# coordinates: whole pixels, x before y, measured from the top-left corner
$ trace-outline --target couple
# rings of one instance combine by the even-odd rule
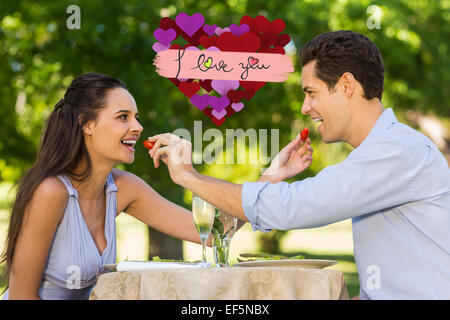
[[[427,137],[397,121],[392,109],[384,109],[381,102],[384,78],[384,67],[380,51],[366,36],[348,31],[338,31],[320,35],[301,48],[302,85],[305,96],[301,112],[320,123],[317,129],[325,143],[345,141],[355,148],[343,162],[325,168],[314,177],[288,184],[282,181],[305,170],[312,162],[311,140],[302,141],[299,136],[283,148],[257,182],[249,182],[239,185],[199,174],[191,163],[191,143],[168,133],[148,138],[156,144],[149,152],[156,168],[164,161],[174,182],[190,190],[215,206],[244,221],[250,222],[255,230],[313,228],[352,218],[355,256],[361,288],[360,299],[450,299],[450,174],[447,162],[437,148]],[[121,163],[132,163],[134,159],[134,146],[142,131],[135,100],[119,80],[97,74],[86,74],[75,79],[46,122],[37,159],[22,179],[13,205],[6,250],[2,260],[6,262],[9,287],[4,299],[88,299],[103,264],[114,263],[116,254],[115,219],[120,212],[125,212],[154,228],[178,238],[200,243],[191,212],[163,198],[138,176],[113,168]],[[79,272],[79,286],[68,288],[67,279],[74,272]],[[380,278],[374,286],[370,277],[375,267]]]

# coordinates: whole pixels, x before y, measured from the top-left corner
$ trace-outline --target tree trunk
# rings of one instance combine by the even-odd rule
[[[149,239],[150,243],[149,248],[149,260],[152,260],[152,257],[157,256],[163,259],[174,259],[179,260],[183,259],[182,241],[173,237],[167,235],[155,229],[149,228]]]
[[[163,233],[158,230],[148,227],[149,235],[149,251],[148,256],[151,261],[153,256],[158,256],[163,259],[170,259],[179,260],[183,259],[183,252],[182,241],[176,238]],[[169,179],[161,177],[157,175],[152,175],[151,184],[160,195],[166,199],[182,207],[185,205],[183,202],[184,189],[178,187]]]

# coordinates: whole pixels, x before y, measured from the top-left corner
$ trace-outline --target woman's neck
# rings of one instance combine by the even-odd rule
[[[113,167],[106,165],[101,166],[91,163],[91,171],[89,177],[85,180],[80,182],[75,180],[71,179],[72,186],[76,189],[80,197],[87,201],[97,201],[103,199],[105,191],[104,189],[106,184],[107,178]],[[74,173],[80,173],[84,171],[87,165],[86,161],[82,161],[80,165],[74,170]]]

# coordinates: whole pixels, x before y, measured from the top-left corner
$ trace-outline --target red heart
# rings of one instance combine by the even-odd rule
[[[159,25],[161,29],[166,30],[171,28],[180,36],[186,40],[187,44],[183,45],[175,44],[171,44],[170,49],[178,49],[193,46],[206,49],[212,46],[216,46],[223,51],[250,52],[260,52],[281,54],[285,54],[283,47],[289,43],[291,39],[287,34],[279,34],[285,29],[285,23],[280,19],[276,19],[271,22],[265,17],[261,15],[253,18],[247,15],[240,20],[240,24],[247,24],[251,30],[240,36],[236,36],[230,32],[223,33],[219,36],[216,35],[208,36],[202,27],[193,35],[189,36],[177,25],[173,19],[167,17],[160,20]],[[244,99],[249,100],[253,98],[256,92],[264,86],[266,82],[254,81],[240,81],[240,87],[237,91],[231,90],[226,94],[231,102],[225,109],[227,113],[225,117],[218,119],[212,115],[213,108],[205,108],[201,111],[207,116],[218,126],[222,125],[227,118],[237,112],[231,107],[231,103],[237,103]],[[189,98],[193,97],[201,88],[208,92],[214,91],[211,85],[212,79],[194,81],[194,79],[188,79],[182,82],[174,78],[168,78],[175,86]],[[258,63],[258,59],[252,58],[249,64],[254,65]]]
[[[216,46],[217,36],[214,35],[211,37],[206,36],[208,35],[202,35],[199,39],[199,43],[206,49],[212,46]]]
[[[240,102],[243,98],[243,91],[241,90],[237,90],[235,91],[231,90],[229,91],[228,91],[227,95],[231,102],[234,103]]]
[[[255,31],[253,29],[253,18],[249,17],[251,16],[246,15],[242,17],[240,21],[240,25],[245,24],[247,24],[249,27],[251,32]]]
[[[200,89],[200,84],[197,82],[191,82],[185,81],[187,82],[182,82],[178,85],[178,89],[184,93],[184,94],[190,98],[196,94]]]
[[[264,86],[266,82],[252,81],[239,81],[241,86],[242,87],[246,90],[255,92],[257,91]]]
[[[231,106],[230,104],[229,106],[228,106],[225,108],[227,112],[227,117],[229,117],[235,113],[236,112]]]
[[[168,78],[171,82],[175,84],[175,86],[179,87],[177,86],[181,83],[178,79],[174,78]]]
[[[176,32],[178,37],[179,33],[180,35],[181,30],[175,22],[174,20],[168,17],[166,17],[161,19],[159,24],[160,28],[164,30],[168,30],[170,28],[174,29]]]
[[[290,36],[286,33],[283,34],[279,36],[276,44],[282,47],[286,46],[290,41],[291,40]]]
[[[227,95],[231,101],[231,102],[236,103],[240,102],[244,98],[249,101],[250,99],[254,97],[254,92],[250,91],[238,90],[235,91],[231,90],[227,93]]]
[[[276,44],[278,40],[278,35],[268,34],[259,33],[258,35],[260,39],[262,44],[260,50],[265,50]]]
[[[276,35],[280,34],[285,28],[285,24],[283,20],[279,19],[275,19],[274,21],[270,22],[269,23],[263,31],[263,33],[271,34]]]
[[[250,91],[244,91],[244,98],[249,101],[250,99],[254,97],[255,93],[256,92]]]
[[[200,80],[200,86],[205,90],[208,92],[211,92],[213,89],[211,85],[212,80]]]
[[[262,32],[268,27],[270,27],[270,23],[268,19],[265,17],[261,15],[259,15],[253,19],[253,26],[255,30],[257,33]]]
[[[244,91],[240,90],[235,90],[237,91],[230,90],[227,94],[227,95],[232,103],[237,103],[241,101],[243,99],[244,95]]]
[[[239,37],[234,35],[230,32],[226,32],[221,34],[218,38],[216,43],[218,48],[223,51],[251,52],[255,52],[261,47],[261,42],[258,36],[250,32],[245,33]]]
[[[202,112],[210,118],[213,122],[215,124],[218,126],[222,125],[226,120],[226,116],[220,119],[215,118],[212,114],[212,108],[204,108]]]
[[[251,32],[258,34],[265,31],[264,30],[268,27],[270,27],[270,23],[265,16],[260,15],[254,18],[249,17],[251,16],[245,15],[247,16],[242,17],[240,21],[240,24],[247,24],[249,27]]]
[[[205,33],[201,27],[192,37],[189,37],[183,30],[181,34],[184,39],[192,46],[198,47],[199,43],[199,38],[204,35],[205,35]]]

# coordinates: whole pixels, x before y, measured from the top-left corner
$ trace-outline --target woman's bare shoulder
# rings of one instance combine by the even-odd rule
[[[125,171],[115,168],[113,168],[111,172],[113,176],[114,182],[120,191],[120,186],[130,187],[131,186],[136,186],[143,182],[143,180],[136,175],[130,172]]]
[[[38,214],[42,218],[53,218],[60,222],[64,214],[69,195],[64,183],[56,177],[47,177],[38,185],[34,192],[29,204],[27,205],[28,209],[27,211],[33,214]],[[44,208],[47,210],[39,210]],[[43,217],[41,215],[46,215]]]
[[[134,202],[148,192],[153,191],[151,187],[142,179],[133,173],[113,168],[112,173],[115,185],[118,189],[118,210],[123,211],[128,213],[127,208]]]
[[[51,176],[46,178],[40,183],[36,189],[35,194],[40,197],[49,198],[54,198],[55,200],[59,199],[60,200],[67,201],[68,197],[68,193],[66,188],[64,184],[61,180],[56,177]]]
[[[130,172],[125,171],[113,168],[112,172],[114,180],[120,194],[127,195],[127,200],[131,201],[135,200],[140,195],[145,194],[149,192],[154,193],[153,188],[144,180],[138,176]]]

